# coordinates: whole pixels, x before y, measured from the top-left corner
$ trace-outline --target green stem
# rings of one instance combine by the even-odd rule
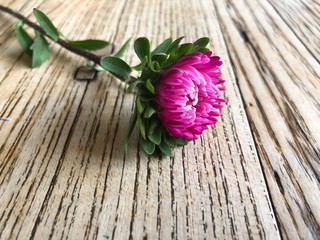
[[[16,18],[23,21],[25,24],[44,35],[61,46],[69,51],[85,58],[99,65],[102,58],[102,57],[83,49],[69,45],[66,41],[60,38],[56,41],[54,41],[51,37],[47,35],[45,31],[38,25],[19,13],[11,9],[0,4],[0,11],[7,13]],[[126,81],[123,77],[110,73],[112,74],[116,77],[122,81]],[[136,80],[134,77],[130,77],[130,80],[125,82],[132,82]]]

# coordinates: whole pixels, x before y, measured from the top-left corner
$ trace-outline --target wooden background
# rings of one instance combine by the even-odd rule
[[[152,39],[153,46],[168,37],[186,36],[186,41],[193,41],[202,36],[209,36],[212,41],[210,47],[221,57],[224,64],[221,69],[227,89],[225,96],[228,100],[217,125],[206,131],[201,138],[185,147],[176,149],[174,157],[161,159],[146,156],[139,148],[137,131],[131,142],[128,155],[124,155],[123,144],[133,105],[133,96],[124,92],[125,86],[107,73],[100,73],[94,82],[80,82],[73,79],[75,69],[83,63],[83,59],[65,51],[55,44],[51,44],[52,55],[49,61],[38,69],[30,69],[26,56],[22,54],[14,33],[15,18],[0,12],[0,117],[8,117],[12,121],[0,121],[0,239],[221,239],[320,239],[320,71],[320,1],[286,0],[196,0],[117,0],[76,0],[72,1],[52,0],[1,0],[1,4],[11,7],[34,20],[32,9],[36,7],[44,11],[67,36],[76,39],[93,37],[109,40],[120,46],[126,39],[144,36]],[[132,65],[138,62],[131,49],[125,57]]]

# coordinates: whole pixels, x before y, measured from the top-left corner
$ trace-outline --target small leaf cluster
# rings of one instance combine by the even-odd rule
[[[183,38],[183,36],[173,41],[171,38],[165,40],[152,51],[150,49],[150,43],[148,39],[144,37],[137,39],[134,44],[134,49],[136,54],[140,60],[140,64],[131,68],[135,70],[141,72],[140,77],[128,86],[128,91],[136,94],[135,103],[135,108],[126,139],[126,147],[127,147],[129,139],[135,126],[138,125],[141,137],[141,144],[144,151],[148,154],[159,154],[168,156],[172,156],[172,147],[187,145],[187,140],[180,138],[171,136],[164,128],[157,114],[156,93],[156,86],[161,77],[163,70],[167,68],[174,63],[179,60],[182,56],[196,52],[205,52],[210,51],[206,47],[209,42],[209,38],[201,38],[193,43],[189,43],[179,44]]]
[[[96,50],[104,48],[109,45],[109,42],[102,40],[90,39],[77,41],[71,40],[66,37],[59,31],[48,17],[41,11],[37,9],[34,9],[33,12],[43,32],[35,30],[35,36],[33,39],[29,34],[24,28],[24,21],[19,21],[16,25],[15,30],[16,36],[24,52],[31,58],[32,62],[32,68],[38,67],[48,60],[50,55],[49,50],[49,44],[46,37],[56,42],[58,42],[61,38],[71,46],[83,49],[89,51]]]

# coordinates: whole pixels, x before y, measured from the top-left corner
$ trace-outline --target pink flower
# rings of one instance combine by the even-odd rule
[[[201,53],[197,52],[183,57],[177,62],[173,64],[167,69],[164,70],[163,74],[156,87],[156,98],[158,115],[163,125],[169,134],[175,137],[180,137],[189,140],[197,139],[197,135],[199,135],[211,125],[215,124],[220,113],[219,110],[224,106],[220,103],[227,102],[222,96],[222,92],[226,89],[219,85],[225,81],[220,79],[221,73],[217,70],[222,64],[218,56],[211,56],[212,52]]]

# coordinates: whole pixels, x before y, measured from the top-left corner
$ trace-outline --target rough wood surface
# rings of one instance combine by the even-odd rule
[[[58,1],[54,0],[2,0],[1,4],[8,6],[30,17],[34,7],[42,9],[67,36],[77,39],[91,37],[107,39],[119,45],[130,37],[148,36],[154,45],[167,37],[185,36],[190,42],[205,35],[212,39],[211,47],[223,60],[222,74],[226,82],[228,102],[217,125],[207,130],[201,138],[185,147],[176,149],[174,157],[160,159],[146,156],[139,148],[137,132],[130,145],[128,155],[123,154],[123,141],[131,114],[133,96],[125,93],[125,86],[107,73],[100,73],[94,82],[73,81],[74,71],[83,63],[82,59],[51,44],[52,54],[50,60],[39,69],[30,69],[14,35],[15,19],[0,12],[0,116],[11,120],[0,122],[0,239],[232,239],[320,239],[320,209],[318,201],[320,197],[320,69],[319,58],[320,34],[319,21],[320,4],[316,1],[202,0],[198,1],[176,0],[121,0],[117,1],[97,0]],[[133,64],[137,62],[132,50],[125,57]]]

